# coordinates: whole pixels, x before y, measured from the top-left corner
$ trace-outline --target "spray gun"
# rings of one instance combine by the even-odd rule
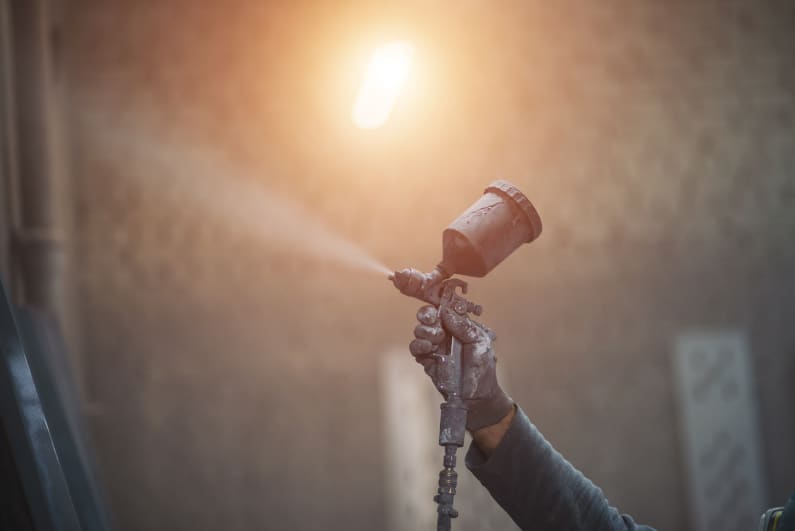
[[[542,229],[540,217],[530,201],[513,185],[505,181],[496,181],[487,187],[483,195],[443,231],[443,260],[428,274],[411,268],[398,271],[389,277],[400,292],[436,306],[440,316],[444,310],[451,310],[462,316],[482,314],[482,307],[464,298],[468,287],[465,281],[452,277],[455,273],[476,277],[483,277],[506,258],[523,243],[533,242],[540,234]],[[456,450],[463,446],[467,419],[467,408],[462,395],[462,375],[463,371],[462,346],[459,340],[449,334],[449,347],[446,354],[435,354],[438,386],[445,399],[441,406],[439,445],[444,447],[443,469],[439,472],[438,489],[434,500],[437,504],[437,531],[451,531],[451,519],[459,516],[453,505],[457,485]]]

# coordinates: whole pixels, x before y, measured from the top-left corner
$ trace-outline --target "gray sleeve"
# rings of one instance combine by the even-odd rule
[[[654,531],[649,527],[635,524],[630,516],[620,514],[617,510],[609,505],[601,490],[563,458],[546,440],[521,409],[517,408],[516,414],[503,439],[488,460],[473,442],[466,455],[466,465],[522,530],[545,531],[560,530],[577,531]]]

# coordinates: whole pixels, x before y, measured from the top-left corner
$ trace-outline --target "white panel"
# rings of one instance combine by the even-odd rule
[[[396,348],[385,355],[381,373],[384,411],[386,450],[385,457],[386,502],[388,527],[389,531],[419,531],[436,529],[436,505],[433,500],[442,463],[443,450],[438,444],[439,406],[441,399],[421,367],[413,361],[406,348]],[[470,440],[467,433],[466,445],[458,451],[459,484],[454,505],[461,515],[453,521],[453,531],[514,531],[519,529],[464,465],[464,456]]]
[[[436,400],[438,395],[434,396],[435,390],[420,366],[413,361],[405,347],[391,352],[383,358],[382,375],[382,403],[384,407],[385,435],[385,454],[386,504],[388,528],[392,531],[417,531],[435,529],[435,505],[433,501],[438,470],[435,469],[435,445],[429,444],[436,441],[438,428],[433,417],[432,400]]]
[[[763,508],[764,496],[756,416],[755,396],[753,391],[748,343],[744,333],[726,332],[682,334],[675,342],[674,374],[678,389],[680,425],[688,485],[692,529],[713,529],[745,531],[755,528]]]

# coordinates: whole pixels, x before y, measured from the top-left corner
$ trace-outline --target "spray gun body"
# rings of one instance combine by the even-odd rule
[[[433,272],[426,274],[413,269],[405,269],[394,273],[391,277],[395,285],[403,294],[411,296],[436,306],[439,315],[446,311],[452,311],[462,316],[472,313],[479,316],[482,312],[482,307],[467,300],[461,294],[467,294],[467,282],[457,278],[445,278],[445,273],[437,268]],[[436,361],[436,378],[438,387],[447,400],[461,399],[461,387],[463,362],[461,358],[461,342],[451,334],[446,354],[433,354]],[[451,435],[460,431],[460,442],[459,447],[463,445],[463,428],[459,429],[452,420],[461,418],[466,425],[466,408],[462,407],[462,413],[449,413],[450,422],[445,422],[446,417],[443,409],[442,422],[440,429],[440,444],[451,444],[458,441],[459,437]],[[460,295],[456,290],[461,289]]]
[[[462,315],[466,313],[473,313],[479,316],[482,312],[482,307],[467,300],[456,293],[455,288],[461,288],[461,293],[466,294],[468,286],[466,282],[460,279],[452,279],[448,273],[441,266],[437,266],[431,273],[423,273],[413,268],[409,268],[398,271],[389,277],[397,289],[405,295],[416,298],[439,308],[442,304],[453,309]]]
[[[522,244],[533,241],[541,233],[541,220],[532,204],[517,188],[505,181],[496,181],[485,189],[484,195],[452,223],[443,233],[443,259],[431,273],[424,273],[410,268],[395,272],[389,277],[400,292],[436,306],[440,316],[446,311],[452,311],[463,317],[468,314],[481,315],[482,308],[463,297],[467,290],[467,282],[451,276],[456,273],[478,277],[484,276]],[[467,420],[467,409],[462,392],[462,379],[466,362],[462,357],[462,344],[452,334],[448,334],[450,342],[445,354],[435,354],[437,384],[446,399],[441,406],[439,444],[445,448],[444,467],[439,473],[438,492],[434,499],[438,505],[437,531],[450,531],[451,520],[459,514],[452,506],[457,484],[456,461],[456,448],[463,446]]]
[[[445,353],[438,353],[433,355],[436,359],[436,383],[446,400],[441,404],[439,435],[439,445],[445,448],[443,467],[439,474],[437,494],[434,499],[437,504],[437,531],[449,531],[451,527],[451,519],[457,517],[458,513],[453,506],[457,485],[456,458],[456,450],[464,444],[467,419],[467,407],[462,394],[463,360],[461,342],[450,333],[448,346]],[[390,277],[395,285],[403,294],[414,297],[437,307],[440,317],[444,311],[453,311],[463,316],[469,313],[481,315],[482,307],[469,301],[456,291],[460,289],[462,295],[467,293],[467,282],[456,278],[448,278],[445,270],[438,267],[430,273],[426,274],[413,269],[406,269],[396,272]]]

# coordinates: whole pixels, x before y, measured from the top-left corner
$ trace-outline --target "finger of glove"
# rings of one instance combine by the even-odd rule
[[[442,313],[442,321],[445,328],[447,330],[464,344],[473,343],[482,338],[485,333],[477,324],[465,316],[462,316],[449,309],[444,309]]]
[[[490,328],[482,324],[478,324],[479,327],[483,329],[488,336],[492,342],[496,341],[497,337],[496,333]]]
[[[419,323],[414,330],[414,334],[417,339],[425,339],[436,345],[441,344],[446,335],[443,329],[440,325],[432,326],[427,326]]]
[[[411,341],[409,345],[409,349],[412,355],[416,357],[421,356],[425,356],[432,353],[436,351],[438,345],[435,345],[428,340],[424,339],[416,339]]]
[[[417,313],[416,316],[419,322],[424,325],[429,326],[433,325],[438,323],[438,312],[437,308],[431,305],[427,305],[420,308]]]
[[[432,379],[435,378],[435,372],[436,362],[432,355],[428,355],[424,356],[419,356],[415,358],[415,361],[423,366],[425,373],[429,375]]]

